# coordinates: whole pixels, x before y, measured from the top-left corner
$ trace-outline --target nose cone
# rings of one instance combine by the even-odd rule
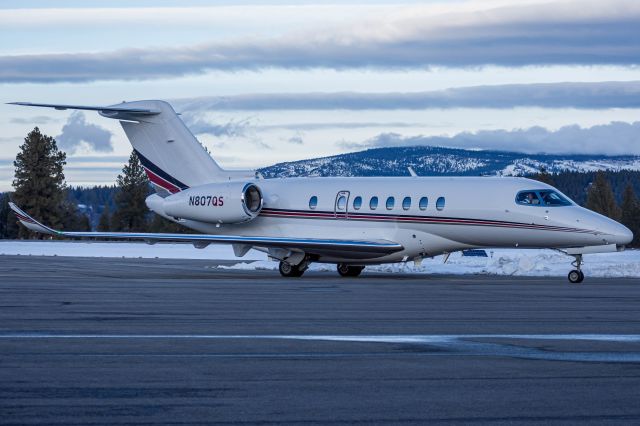
[[[603,216],[599,224],[600,226],[595,229],[599,229],[604,235],[608,244],[625,245],[630,243],[633,239],[633,234],[630,229],[614,220],[604,217]]]
[[[627,245],[632,242],[634,236],[630,229],[616,221],[612,219],[590,210],[581,207],[577,207],[578,210],[571,212],[577,218],[581,228],[592,231],[590,238],[586,245],[593,245],[593,246],[614,244],[620,246]]]
[[[625,245],[631,243],[634,237],[632,231],[625,226],[621,224],[617,223],[617,225],[614,235],[614,242],[618,245]]]

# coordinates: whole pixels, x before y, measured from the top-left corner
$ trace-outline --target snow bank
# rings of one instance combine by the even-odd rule
[[[237,260],[230,245],[210,245],[203,249],[197,249],[189,244],[159,244],[149,245],[145,243],[129,242],[57,241],[26,241],[0,240],[0,255],[31,255],[54,256],[85,257],[148,258]],[[266,255],[256,251],[251,251],[241,260],[267,260]]]
[[[226,260],[237,260],[238,264],[217,267],[221,269],[225,268],[255,270],[277,270],[277,262],[268,261],[264,253],[251,251],[243,258],[236,258],[230,245],[211,245],[203,249],[197,249],[187,244],[157,244],[152,246],[142,243],[137,243],[58,241],[20,241],[0,240],[0,255],[24,255],[149,258]],[[572,258],[552,250],[530,250],[496,249],[487,251],[489,257],[465,257],[456,252],[450,256],[448,263],[444,264],[441,256],[424,260],[420,266],[415,266],[413,262],[368,266],[365,272],[419,274],[477,274],[527,276],[565,276],[571,268]],[[640,250],[629,250],[621,253],[592,254],[584,256],[585,263],[583,270],[587,276],[600,277],[640,277]],[[313,264],[310,270],[335,272],[335,265]]]
[[[566,276],[572,268],[571,264],[573,258],[552,250],[530,250],[496,249],[487,251],[489,258],[475,257],[465,257],[460,253],[455,253],[450,256],[448,262],[444,265],[442,256],[424,260],[420,266],[415,266],[413,262],[366,266],[365,272],[416,274],[452,274],[457,275],[476,274],[522,276]],[[584,256],[585,263],[583,270],[586,276],[599,277],[640,277],[640,251],[631,250],[618,253],[592,254]],[[252,269],[273,270],[277,269],[277,263],[268,261],[246,262],[242,261],[235,265],[217,267],[223,269]],[[335,265],[319,264],[311,264],[310,271],[335,271]]]

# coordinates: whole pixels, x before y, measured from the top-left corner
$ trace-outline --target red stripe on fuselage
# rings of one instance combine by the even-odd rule
[[[506,228],[536,229],[543,230],[565,232],[588,233],[596,233],[591,230],[544,225],[477,219],[455,218],[422,217],[418,216],[387,215],[365,214],[351,213],[347,214],[343,212],[336,213],[332,212],[312,212],[285,210],[267,209],[263,209],[260,214],[261,216],[274,217],[285,217],[307,219],[344,219],[364,221],[385,221],[459,225],[482,226],[490,226]]]

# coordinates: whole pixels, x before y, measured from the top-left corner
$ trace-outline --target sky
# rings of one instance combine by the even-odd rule
[[[384,146],[431,145],[538,153],[640,155],[640,3],[636,0],[552,0],[357,1],[271,1],[135,0],[87,1],[3,0],[0,9],[0,191],[10,190],[13,177],[13,161],[26,134],[35,126],[54,138],[69,157],[64,171],[70,185],[112,184],[132,150],[118,122],[87,112],[60,111],[5,105],[14,101],[92,105],[107,105],[141,99],[168,100],[223,168],[256,168],[277,163]]]

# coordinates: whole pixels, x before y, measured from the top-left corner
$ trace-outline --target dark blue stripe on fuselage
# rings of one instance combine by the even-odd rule
[[[182,190],[188,189],[190,187],[177,179],[165,172],[140,153],[138,150],[134,150],[140,160],[141,164],[148,169],[158,176],[176,186]]]

